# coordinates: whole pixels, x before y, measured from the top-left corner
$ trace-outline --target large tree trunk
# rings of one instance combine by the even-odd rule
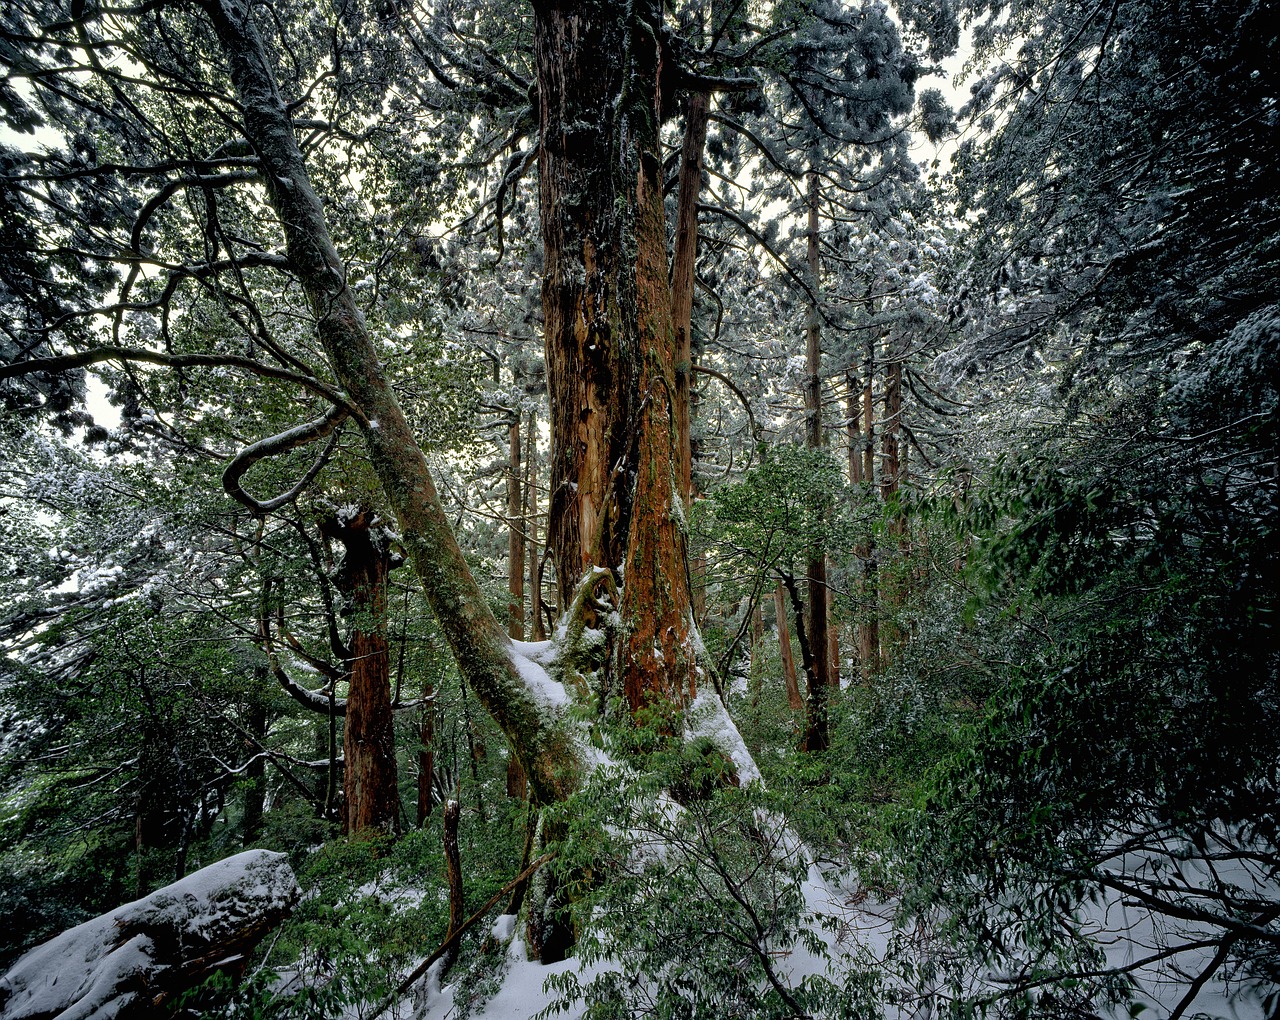
[[[633,711],[654,703],[680,705],[695,694],[696,661],[677,451],[675,347],[667,257],[660,149],[662,55],[658,41],[663,7],[655,0],[625,6],[603,0],[534,4],[541,135],[539,162],[545,269],[543,297],[553,441],[549,538],[557,568],[561,606],[588,569],[625,567],[622,614],[630,630],[622,659],[624,693]]]
[[[399,828],[399,799],[391,695],[390,650],[387,626],[387,601],[391,559],[389,543],[379,521],[368,510],[321,521],[323,533],[340,543],[344,551],[336,573],[336,587],[346,600],[351,632],[347,641],[349,684],[343,728],[344,788],[344,830],[353,835],[365,832],[390,832]]]
[[[566,608],[581,577],[594,566],[615,570],[625,559],[629,508],[627,466],[632,463],[637,351],[633,280],[627,260],[634,181],[633,152],[615,150],[627,112],[619,102],[632,71],[622,56],[630,47],[633,26],[612,3],[534,3],[534,32],[540,121],[539,180],[544,257],[543,310],[552,439],[548,538],[556,571],[559,605]]]
[[[814,654],[806,705],[806,725],[801,747],[807,751],[821,751],[828,746],[828,715],[830,659],[828,644],[828,617],[825,551],[819,550],[807,562],[807,637]],[[821,310],[818,305],[821,271],[819,245],[819,178],[815,169],[808,174],[807,260],[812,291],[806,334],[806,370],[804,392],[807,445],[815,450],[822,446],[821,375]]]
[[[558,714],[548,708],[518,671],[508,636],[488,606],[454,538],[425,459],[386,378],[329,233],[322,204],[316,195],[258,30],[245,0],[225,0],[205,7],[219,36],[239,102],[245,135],[260,160],[268,198],[282,225],[288,257],[312,307],[320,342],[363,435],[370,462],[397,517],[403,544],[462,673],[518,751],[538,800],[559,799],[575,787],[580,773],[578,755]]]

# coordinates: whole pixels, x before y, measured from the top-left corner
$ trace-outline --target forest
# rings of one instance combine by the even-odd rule
[[[507,9],[479,0],[5,0],[0,18],[0,1018],[694,1019],[1271,1018],[1280,1015],[1280,653],[1275,634],[1280,478],[1280,6],[1270,0],[535,0]]]

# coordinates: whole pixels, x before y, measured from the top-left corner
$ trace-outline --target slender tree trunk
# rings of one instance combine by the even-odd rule
[[[249,746],[248,753],[253,757],[245,769],[244,809],[242,819],[242,844],[249,847],[256,841],[261,831],[264,813],[266,788],[266,759],[257,746]],[[265,740],[267,733],[267,714],[265,706],[255,702],[250,705],[245,727],[260,745]]]
[[[861,577],[862,604],[860,608],[859,639],[859,657],[864,681],[869,680],[880,668],[879,645],[878,573],[873,545],[868,541],[859,545],[856,552],[862,566]],[[874,340],[868,340],[863,372],[862,409],[863,413],[861,481],[868,492],[874,490],[875,482],[874,453],[874,428],[873,384],[875,365],[875,351]]]
[[[692,312],[695,283],[698,226],[697,206],[702,185],[704,152],[707,132],[710,96],[706,92],[696,91],[689,95],[681,157],[671,291],[672,315],[676,338],[675,363],[675,415],[678,438],[680,490],[687,509],[691,507],[693,496],[692,465],[691,406],[693,350],[692,345]]]
[[[344,551],[336,576],[337,588],[347,600],[352,631],[346,644],[351,653],[349,687],[343,726],[344,788],[344,830],[355,836],[366,831],[389,832],[399,829],[399,802],[391,692],[390,651],[387,623],[388,583],[391,567],[389,542],[372,512],[360,511],[349,517],[328,519],[320,524],[327,535],[341,543]]]
[[[804,711],[805,703],[800,692],[794,659],[788,622],[787,598],[783,583],[779,579],[774,594],[775,613],[784,680],[789,706],[793,712]]]
[[[802,746],[805,751],[821,751],[828,746],[828,707],[830,678],[827,628],[828,618],[825,552],[820,551],[807,562],[807,636],[814,653],[806,706],[806,723]],[[807,251],[809,275],[814,296],[810,304],[806,337],[806,372],[804,389],[807,445],[815,450],[821,448],[823,441],[821,403],[821,311],[817,302],[820,291],[821,270],[819,242],[819,178],[815,169],[808,174],[808,202]]]
[[[901,547],[905,534],[905,520],[900,503],[902,466],[900,441],[902,402],[902,365],[900,360],[890,360],[885,367],[884,420],[882,431],[882,456],[881,495],[886,505],[892,506],[891,532]],[[886,617],[880,629],[881,660],[890,662],[900,650],[904,636],[899,621],[899,616],[906,599],[906,581],[903,563],[898,563],[888,572],[884,590]]]
[[[526,456],[526,510],[525,517],[529,542],[528,553],[528,576],[530,615],[530,640],[541,641],[546,640],[546,632],[542,617],[541,577],[539,567],[540,560],[538,540],[537,461],[537,443],[536,416],[531,410],[528,416]]]
[[[522,450],[521,419],[518,412],[514,415],[509,428],[508,502],[507,508],[509,537],[508,556],[509,591],[508,630],[511,637],[521,641],[524,637],[524,595],[523,591],[526,524],[523,511],[522,474],[521,466]]]
[[[396,515],[401,538],[458,666],[521,756],[539,801],[559,800],[577,785],[580,760],[561,718],[547,711],[517,670],[508,637],[487,604],[455,540],[424,457],[381,368],[379,356],[345,278],[344,265],[333,245],[322,205],[314,189],[249,4],[243,0],[225,0],[205,7],[222,44],[246,137],[260,161],[267,196],[282,225],[289,261],[310,303],[322,347],[364,437],[370,463]]]
[[[460,928],[466,916],[463,877],[461,865],[458,833],[460,817],[460,803],[455,799],[449,799],[445,804],[443,815],[443,846],[446,863],[446,874],[449,893],[449,916],[446,940]],[[448,970],[456,956],[456,949],[448,953],[441,968],[442,975]]]
[[[702,184],[703,166],[710,100],[708,92],[696,91],[689,95],[681,157],[674,254],[671,279],[672,315],[675,332],[675,423],[678,439],[680,492],[684,500],[686,518],[695,498],[693,425],[697,412],[692,366],[694,362],[692,312],[695,286],[698,230],[697,206]],[[706,615],[706,559],[695,554],[690,564],[694,619],[700,622]]]
[[[425,670],[421,696],[422,704],[419,726],[417,801],[416,823],[419,829],[425,825],[431,813],[434,802],[433,784],[434,774],[435,694],[431,674]]]
[[[838,690],[840,686],[840,656],[838,628],[831,618],[832,600],[828,599],[828,624],[827,628],[828,640],[829,681],[831,688]]]

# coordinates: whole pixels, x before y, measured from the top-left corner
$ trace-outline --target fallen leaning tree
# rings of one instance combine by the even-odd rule
[[[83,1018],[110,1020],[151,1017],[216,971],[236,972],[259,941],[289,915],[300,892],[285,854],[252,849],[213,864],[151,894],[84,923],[27,952],[0,980],[0,1020],[43,1020]]]

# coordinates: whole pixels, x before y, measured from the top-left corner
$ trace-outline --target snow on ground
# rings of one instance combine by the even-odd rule
[[[775,963],[781,978],[793,988],[809,975],[837,978],[841,964],[884,959],[895,934],[893,922],[894,904],[877,900],[863,889],[846,887],[825,878],[815,866],[802,886],[815,931],[826,945],[827,955],[815,954],[798,945]],[[544,982],[552,976],[572,971],[583,987],[612,964],[606,961],[583,967],[574,958],[547,967],[529,959],[513,918],[507,914],[495,921],[490,934],[501,940],[509,939],[504,974],[498,992],[482,1003],[473,1004],[469,1015],[477,1020],[528,1020],[554,1002],[557,996],[544,990]],[[1207,932],[1186,929],[1174,932],[1151,915],[1110,897],[1093,908],[1109,963],[1115,967],[1134,963],[1160,948],[1194,941]],[[1138,1001],[1148,1006],[1144,1015],[1157,1019],[1169,1016],[1213,954],[1210,948],[1187,951],[1178,960],[1157,962],[1134,972],[1139,986]],[[1206,982],[1183,1013],[1185,1017],[1202,1016],[1232,1020],[1267,1020],[1259,993],[1218,976]],[[397,1016],[417,1020],[455,1020],[462,1015],[461,1004],[454,1000],[460,984],[439,985],[438,974],[432,974],[419,986],[411,1002],[403,1003]],[[932,1015],[926,1007],[909,1007],[886,1015],[903,1020],[915,1020]],[[559,1016],[574,1020],[582,1015],[580,1004]],[[928,953],[928,939],[921,939],[918,953]],[[1123,1009],[1115,1011],[1115,1020],[1129,1016]]]

